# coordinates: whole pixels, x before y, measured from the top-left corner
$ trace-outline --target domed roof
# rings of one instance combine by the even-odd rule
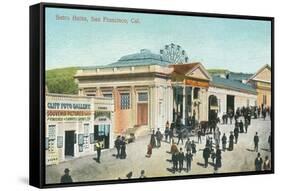
[[[116,66],[127,66],[146,65],[151,65],[155,64],[160,65],[167,65],[171,63],[167,60],[168,59],[163,58],[163,56],[159,54],[155,54],[150,51],[151,50],[145,49],[141,49],[139,53],[132,54],[121,57],[118,61],[111,64],[109,65]]]

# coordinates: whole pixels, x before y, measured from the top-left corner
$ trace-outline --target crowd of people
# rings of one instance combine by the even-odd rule
[[[251,120],[253,116],[258,118],[263,117],[265,120],[266,116],[270,116],[270,108],[265,108],[261,110],[259,107],[253,108],[247,107],[237,108],[236,112],[232,112],[222,116],[222,124],[234,124],[234,129],[227,136],[226,132],[222,134],[218,126],[221,120],[215,120],[211,121],[206,125],[198,125],[195,137],[193,136],[194,141],[189,139],[192,138],[188,135],[184,136],[183,131],[179,130],[177,119],[175,123],[170,125],[168,121],[166,122],[164,136],[161,133],[159,129],[151,134],[150,141],[147,148],[147,157],[151,157],[153,148],[157,148],[161,147],[161,141],[171,144],[171,150],[170,148],[172,167],[172,173],[184,171],[189,172],[191,169],[193,157],[197,152],[196,144],[202,144],[202,136],[205,140],[205,145],[203,151],[203,165],[206,169],[210,163],[214,168],[214,173],[218,172],[218,169],[222,167],[222,152],[233,151],[236,144],[239,144],[239,135],[243,134],[247,134],[249,128],[251,124]],[[266,158],[263,162],[268,165],[261,164],[262,167],[256,167],[260,165],[260,161],[261,157],[259,153],[258,160],[255,161],[256,170],[262,169],[267,171],[269,168],[268,156],[264,157]],[[258,132],[256,132],[253,139],[254,146],[253,151],[255,152],[259,152],[259,137]],[[269,151],[271,151],[271,136],[269,136],[268,141],[269,147]],[[195,138],[197,135],[197,142],[195,142]],[[210,158],[213,163],[209,162]],[[253,115],[253,110],[256,114]],[[258,113],[260,109],[262,112]],[[162,140],[163,137],[164,137],[166,139]]]
[[[182,128],[181,119],[177,118],[175,122],[170,124],[168,120],[166,123],[164,132],[162,133],[159,128],[155,132],[153,129],[147,148],[146,157],[151,158],[153,149],[161,148],[163,140],[166,143],[171,145],[170,150],[172,166],[171,170],[173,173],[185,171],[187,172],[191,171],[192,167],[193,158],[197,153],[198,151],[202,151],[203,163],[200,164],[206,169],[211,164],[214,169],[214,173],[217,173],[222,166],[222,152],[233,151],[236,144],[239,144],[239,138],[241,134],[247,134],[250,126],[251,129],[251,118],[262,118],[265,120],[267,116],[271,119],[271,109],[268,107],[257,107],[253,108],[247,107],[237,108],[236,112],[230,111],[223,115],[221,119],[212,120],[207,123],[199,123],[194,135],[189,134],[189,131],[183,131]],[[255,170],[258,171],[271,169],[271,162],[268,156],[263,159],[259,151],[259,144],[260,140],[258,132],[256,132],[253,138],[253,143],[254,147],[252,151],[257,153],[257,156],[254,162]],[[114,142],[116,150],[116,159],[123,159],[127,158],[126,147],[127,142],[124,136],[119,135]],[[222,134],[218,125],[220,122],[223,128],[225,124],[234,124],[234,128],[227,136],[226,132]],[[71,171],[67,168],[64,175],[61,178],[61,183],[72,182],[72,178],[69,173]],[[97,154],[96,162],[100,163],[101,152],[102,146],[100,141],[97,141],[95,145]],[[202,140],[205,140],[204,148],[197,150],[197,144],[202,144]],[[271,135],[269,135],[268,140],[269,147],[268,151],[271,151]],[[193,119],[189,125],[194,125],[196,119],[192,118]],[[143,170],[140,177],[145,178]],[[128,178],[132,177],[129,173]]]
[[[242,116],[244,117],[244,121],[246,121],[247,119],[248,124],[251,124],[251,120],[253,116],[256,120],[258,118],[262,118],[265,120],[267,116],[269,116],[271,121],[271,119],[272,115],[270,107],[258,106],[260,107],[254,106],[256,107],[251,106],[253,107],[245,107],[237,108],[235,112],[233,110],[229,109],[229,111],[223,114],[221,118],[221,120],[219,118],[218,121],[221,121],[222,121],[222,124],[228,124],[228,123],[232,124],[233,120],[237,121],[238,118]]]

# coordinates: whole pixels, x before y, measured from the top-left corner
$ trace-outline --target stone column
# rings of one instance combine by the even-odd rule
[[[182,121],[185,126],[186,122],[186,87],[184,84],[182,87],[183,89],[183,91],[182,100],[183,98],[182,102],[183,106],[181,107],[183,108],[182,115]]]
[[[193,101],[194,97],[193,99],[194,93],[194,87],[191,86],[191,118],[193,115],[193,108],[194,110]]]
[[[155,101],[156,103],[155,90],[155,85],[151,85],[150,88],[150,98],[149,102],[150,112],[150,123],[149,121],[150,126],[150,130],[155,129],[156,119],[156,105]]]
[[[168,91],[169,99],[168,97],[169,101],[168,110],[169,110],[168,117],[170,123],[172,122],[173,116],[173,105],[174,107],[173,103],[174,99],[173,98],[173,90],[172,86],[168,86]]]

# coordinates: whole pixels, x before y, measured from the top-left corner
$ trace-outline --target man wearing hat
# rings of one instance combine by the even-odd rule
[[[73,182],[71,176],[69,174],[70,171],[67,167],[64,171],[65,174],[61,177],[61,183],[72,183]]]

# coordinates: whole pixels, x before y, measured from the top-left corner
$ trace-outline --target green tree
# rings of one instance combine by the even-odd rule
[[[49,94],[50,93],[70,94],[77,94],[78,92],[78,85],[75,83],[74,76],[79,68],[75,67],[70,67],[72,68],[63,68],[48,70],[46,72],[46,82]]]

